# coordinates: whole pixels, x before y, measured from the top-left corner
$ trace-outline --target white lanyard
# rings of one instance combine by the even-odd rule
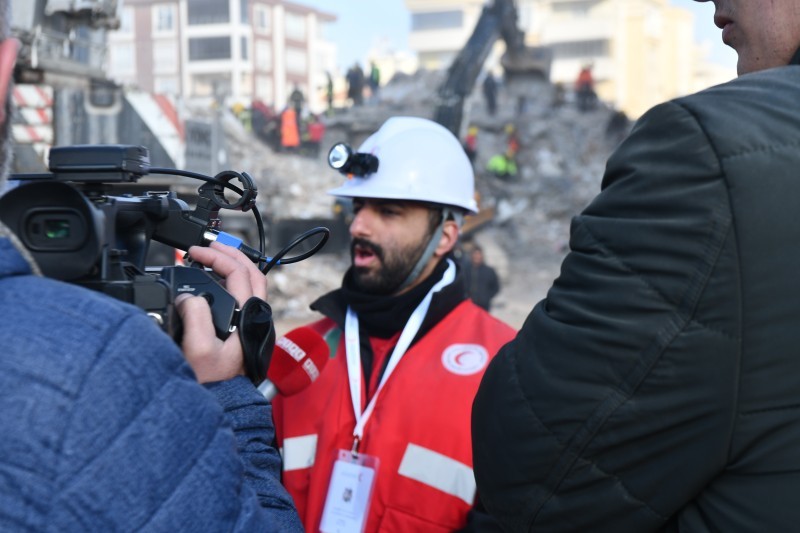
[[[360,409],[362,371],[361,366],[359,329],[358,318],[355,312],[348,306],[345,324],[345,342],[347,365],[351,397],[355,415],[356,423],[353,433],[355,439],[353,449],[355,453],[358,442],[362,439],[364,428],[374,408],[378,395],[417,334],[428,311],[433,294],[454,281],[456,272],[455,264],[448,258],[448,267],[441,280],[432,287],[411,315],[400,336],[398,342],[390,356],[388,364],[377,389],[363,413]]]

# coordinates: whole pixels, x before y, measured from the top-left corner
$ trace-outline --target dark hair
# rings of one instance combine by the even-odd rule
[[[441,224],[443,215],[443,211],[441,207],[435,204],[429,204],[428,218],[429,220],[429,234],[433,234],[437,227]]]

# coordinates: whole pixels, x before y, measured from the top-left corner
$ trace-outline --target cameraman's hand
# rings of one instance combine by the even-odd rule
[[[176,306],[183,323],[182,349],[188,362],[193,369],[200,383],[226,380],[245,373],[242,349],[238,334],[232,334],[224,341],[217,338],[214,329],[211,311],[208,303],[203,297],[182,295],[176,299]],[[213,242],[209,247],[193,246],[187,251],[192,259],[210,268],[223,279],[223,284],[228,292],[234,297],[240,307],[253,295],[266,300],[267,292],[267,279],[246,256],[232,247]]]

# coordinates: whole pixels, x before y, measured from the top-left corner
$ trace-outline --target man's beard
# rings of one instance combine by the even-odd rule
[[[381,295],[390,295],[397,291],[411,273],[427,247],[429,236],[416,246],[410,246],[402,250],[387,253],[381,246],[361,238],[355,238],[351,243],[351,261],[354,256],[355,245],[371,250],[378,260],[379,265],[377,269],[373,271],[364,267],[352,267],[354,284],[356,289],[362,292]]]

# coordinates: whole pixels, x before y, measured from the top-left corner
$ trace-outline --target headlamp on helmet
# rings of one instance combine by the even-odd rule
[[[378,158],[371,154],[359,152],[354,152],[352,148],[347,144],[343,143],[338,143],[331,148],[328,155],[328,163],[334,169],[345,175],[365,176],[377,172],[379,164]]]

